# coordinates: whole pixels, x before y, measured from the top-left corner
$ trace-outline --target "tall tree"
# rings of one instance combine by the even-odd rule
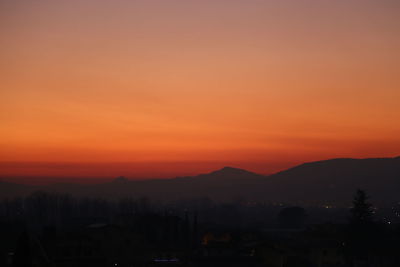
[[[351,222],[357,224],[362,224],[369,223],[373,221],[373,211],[372,206],[368,201],[368,197],[365,192],[365,191],[361,190],[357,190],[357,191],[353,200],[353,206],[350,211],[351,213]]]

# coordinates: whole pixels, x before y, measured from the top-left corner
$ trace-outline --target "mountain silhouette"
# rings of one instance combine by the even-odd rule
[[[112,182],[112,183],[119,184],[126,184],[130,181],[128,179],[122,176],[115,178]]]
[[[22,196],[36,190],[70,194],[75,196],[116,198],[117,197],[146,197],[157,200],[177,200],[183,198],[208,198],[218,201],[230,201],[238,198],[266,202],[281,202],[305,205],[319,205],[323,204],[340,205],[346,205],[350,204],[352,196],[356,189],[360,188],[367,191],[374,203],[383,204],[391,203],[400,201],[400,157],[393,158],[379,158],[359,159],[343,158],[305,163],[281,172],[267,176],[232,167],[227,167],[208,173],[195,176],[181,177],[170,179],[130,180],[123,177],[119,177],[110,182],[91,185],[73,184],[56,184],[38,187],[34,187],[16,184],[1,182],[0,189],[0,198],[15,196]]]
[[[23,196],[35,190],[36,188],[37,187],[20,184],[13,183],[2,181],[0,181],[0,199],[5,198],[19,196]]]
[[[272,192],[270,192],[272,198],[293,202],[325,200],[328,203],[344,203],[349,197],[353,193],[359,188],[366,190],[374,202],[395,202],[399,200],[398,193],[400,189],[400,156],[393,158],[375,158],[361,159],[341,158],[314,162],[306,163],[278,173],[269,176],[265,186],[271,187],[278,192],[284,192],[282,198]]]
[[[215,171],[212,172],[206,175],[213,176],[220,176],[224,177],[228,176],[233,177],[238,177],[251,176],[251,175],[255,176],[259,176],[259,175],[249,171],[242,169],[232,167],[226,166],[228,167],[223,167],[222,169]]]

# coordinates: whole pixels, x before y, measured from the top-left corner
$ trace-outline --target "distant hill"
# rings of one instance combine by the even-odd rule
[[[32,192],[36,189],[34,186],[30,186],[26,185],[12,183],[8,182],[0,181],[0,199],[8,198],[18,196],[24,196]]]
[[[322,205],[326,204],[335,205],[350,205],[352,196],[356,189],[360,188],[366,190],[372,197],[371,201],[377,204],[391,203],[400,201],[400,157],[395,158],[345,159],[336,159],[306,163],[272,175],[265,176],[241,169],[226,167],[210,173],[187,177],[181,177],[170,179],[160,179],[133,181],[120,176],[111,182],[91,185],[73,184],[58,184],[36,187],[0,182],[0,198],[25,195],[35,190],[40,190],[52,192],[65,193],[80,197],[104,197],[109,198],[128,197],[146,197],[158,200],[176,200],[184,198],[208,198],[218,201],[231,201],[239,198],[244,199],[271,202],[280,202],[304,205]]]
[[[370,200],[376,203],[389,202],[396,202],[400,200],[400,157],[394,158],[382,158],[352,159],[348,158],[336,159],[306,163],[273,175],[268,176],[268,180],[264,186],[268,188],[274,188],[269,193],[271,199],[282,201],[297,202],[305,201],[309,203],[315,202],[338,203],[342,204],[349,203],[349,197],[359,188],[365,190],[373,198]]]

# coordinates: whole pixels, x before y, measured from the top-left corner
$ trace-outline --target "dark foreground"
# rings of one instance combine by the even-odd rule
[[[167,205],[151,203],[145,199],[126,199],[114,202],[97,199],[84,199],[78,200],[65,196],[37,193],[25,199],[6,200],[1,203],[0,234],[0,266],[69,266],[122,266],[237,266],[306,267],[372,266],[376,267],[393,266],[400,266],[400,225],[398,219],[400,214],[394,206],[385,213],[381,213],[366,202],[365,195],[359,191],[354,200],[352,209],[316,208],[285,207],[281,204],[276,206],[257,203],[247,203],[239,201],[228,204],[216,204],[206,200],[189,200]]]

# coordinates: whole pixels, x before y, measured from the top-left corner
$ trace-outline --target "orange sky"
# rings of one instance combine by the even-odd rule
[[[263,1],[259,0],[214,0],[194,1],[184,0],[108,1],[102,0],[14,1],[0,0],[0,74],[0,176],[64,176],[97,177],[125,175],[129,177],[162,177],[198,173],[229,165],[245,168],[262,173],[270,173],[301,162],[338,157],[376,157],[400,155],[400,2],[395,0],[328,1],[320,0]]]

